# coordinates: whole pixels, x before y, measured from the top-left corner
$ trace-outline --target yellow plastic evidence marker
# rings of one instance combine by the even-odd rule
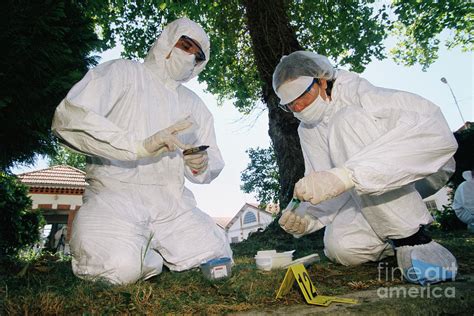
[[[276,298],[281,298],[289,292],[293,285],[296,279],[300,289],[304,296],[308,304],[323,306],[329,306],[332,302],[342,303],[357,304],[357,300],[353,299],[344,298],[340,298],[332,296],[326,296],[318,295],[317,290],[312,283],[309,277],[308,273],[303,264],[296,264],[289,267],[284,278],[280,287],[277,293]]]

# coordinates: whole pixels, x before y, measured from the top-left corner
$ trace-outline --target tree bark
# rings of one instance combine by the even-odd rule
[[[304,174],[304,162],[297,130],[299,122],[291,113],[285,112],[278,108],[279,99],[274,92],[272,86],[272,73],[283,55],[287,55],[294,51],[302,49],[296,38],[296,34],[290,25],[287,15],[287,9],[284,0],[242,0],[246,13],[247,23],[253,45],[252,45],[260,77],[264,84],[262,88],[262,98],[268,107],[269,123],[269,135],[272,141],[280,174],[280,205],[285,206],[292,197],[294,185]]]

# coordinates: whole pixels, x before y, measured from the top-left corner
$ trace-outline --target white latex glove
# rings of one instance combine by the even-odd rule
[[[201,174],[207,169],[208,165],[208,155],[206,151],[201,151],[203,152],[196,153],[194,154],[184,155],[184,160],[185,164],[189,167],[194,175],[198,175]]]
[[[285,211],[279,220],[280,225],[287,233],[300,235],[305,233],[307,229],[308,225],[308,220],[305,218],[298,215],[293,211]]]
[[[137,156],[140,158],[152,156],[156,156],[164,152],[170,152],[175,151],[178,147],[182,149],[187,149],[192,147],[192,146],[184,144],[176,137],[177,134],[193,126],[193,124],[189,117],[186,118],[158,132],[142,141],[137,144]]]
[[[426,244],[411,246],[403,246],[396,248],[396,252],[398,265],[401,270],[406,280],[412,283],[420,283],[421,285],[437,283],[437,282],[454,280],[456,276],[458,267],[456,259],[448,249],[433,241]]]
[[[326,200],[333,198],[352,188],[354,184],[351,179],[348,171],[344,168],[335,168],[325,171],[312,172],[298,181],[295,186],[294,193],[295,196],[302,201],[308,201],[315,205]]]
[[[317,219],[308,214],[306,214],[302,217],[297,214],[293,212],[288,211],[283,214],[279,221],[280,226],[287,232],[293,235],[297,238],[307,234],[319,230],[325,226]]]

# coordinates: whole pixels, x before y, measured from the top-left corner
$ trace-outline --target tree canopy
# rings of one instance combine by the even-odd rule
[[[240,189],[246,193],[254,192],[256,197],[260,204],[264,205],[272,202],[274,203],[278,202],[280,189],[278,168],[275,155],[273,148],[257,148],[256,149],[250,148],[247,152],[251,161],[241,175],[241,180],[243,183]]]
[[[67,148],[63,146],[58,146],[54,154],[48,156],[48,162],[49,166],[60,165],[68,165],[84,171],[86,164],[86,156],[80,153],[74,152]]]
[[[458,185],[464,181],[464,179],[462,176],[463,171],[470,170],[474,169],[474,127],[471,123],[469,128],[459,131],[455,132],[454,135],[458,143],[458,148],[454,156],[456,163],[456,170],[454,174],[451,179],[453,189],[456,189]]]
[[[468,1],[395,1],[390,4],[381,1],[367,0],[340,1],[336,0],[319,1],[257,0],[224,0],[202,1],[193,0],[135,1],[112,0],[106,2],[96,1],[89,7],[110,46],[114,44],[115,39],[119,39],[124,48],[124,56],[130,58],[140,58],[145,56],[148,49],[166,24],[178,17],[186,16],[201,24],[210,36],[211,44],[211,57],[205,71],[200,74],[199,81],[206,82],[208,91],[217,96],[219,101],[231,98],[238,110],[244,114],[249,113],[259,99],[267,105],[269,116],[269,134],[275,151],[280,177],[280,198],[282,202],[288,201],[291,196],[294,183],[303,175],[304,168],[303,159],[296,130],[299,122],[290,114],[284,113],[276,107],[278,100],[272,89],[272,72],[282,56],[301,49],[311,50],[328,56],[337,65],[347,65],[353,70],[359,72],[374,58],[381,59],[387,56],[383,40],[392,32],[397,32],[400,39],[397,50],[392,51],[396,61],[408,64],[419,62],[426,66],[435,61],[437,37],[443,30],[454,29],[457,34],[450,45],[464,45],[468,50],[473,48],[469,33],[471,27]],[[420,44],[415,51],[407,50],[407,43]]]
[[[6,255],[14,255],[21,249],[27,246],[31,246],[40,239],[40,229],[44,224],[44,219],[40,212],[31,210],[32,201],[28,194],[28,188],[24,185],[14,176],[0,171],[0,260]]]
[[[447,39],[444,45],[448,48],[452,48],[458,45],[464,51],[474,51],[474,13],[472,1],[453,0],[449,1],[444,0],[440,1],[413,1],[395,0],[392,5],[397,18],[391,29],[399,39],[397,46],[392,49],[391,53],[395,61],[401,64],[409,66],[419,63],[425,71],[437,58],[439,47],[441,43],[438,35],[444,31],[448,32]]]
[[[290,199],[294,183],[303,175],[304,167],[302,154],[296,130],[299,122],[290,114],[280,111],[277,106],[278,100],[272,89],[272,72],[282,56],[301,49],[311,50],[328,56],[337,65],[347,65],[353,70],[359,72],[374,58],[380,59],[388,57],[383,41],[392,31],[399,36],[399,44],[392,52],[396,61],[409,65],[419,63],[426,67],[436,59],[440,33],[447,30],[453,32],[447,43],[449,47],[460,46],[466,50],[472,50],[472,5],[470,1],[402,1],[348,0],[305,1],[301,0],[149,0],[90,0],[86,1],[64,0],[17,1],[9,0],[2,4],[2,42],[11,43],[2,53],[2,83],[0,101],[0,142],[1,146],[0,167],[5,168],[16,162],[30,161],[35,153],[47,153],[55,150],[49,129],[54,108],[69,89],[95,61],[89,53],[101,46],[93,31],[97,30],[110,48],[119,39],[124,48],[124,57],[136,59],[143,57],[164,26],[177,17],[187,16],[202,25],[209,35],[211,42],[211,57],[205,71],[200,74],[199,81],[206,82],[208,91],[217,96],[218,100],[231,99],[242,114],[249,113],[258,101],[263,101],[267,106],[269,118],[269,133],[275,153],[280,177],[280,200],[284,202]]]
[[[96,64],[96,59],[90,54],[101,45],[94,31],[94,25],[92,19],[86,16],[84,7],[74,0],[40,0],[36,1],[20,0],[6,0],[0,4],[0,24],[0,42],[5,43],[0,53],[0,76],[1,80],[0,91],[0,169],[6,170],[15,163],[27,163],[33,161],[35,154],[45,154],[54,152],[55,141],[50,132],[51,122],[55,108],[68,91],[85,73],[89,67]]]
[[[245,1],[228,0],[206,1],[187,0],[181,1],[127,1],[115,0],[103,4],[97,3],[90,7],[103,31],[103,36],[112,47],[118,38],[124,49],[123,56],[131,59],[143,58],[151,45],[167,23],[178,17],[187,16],[202,25],[210,37],[211,43],[211,57],[205,71],[200,75],[199,79],[206,82],[208,91],[217,96],[221,101],[225,98],[233,99],[236,107],[243,113],[249,113],[257,101],[262,98],[261,72],[255,59],[249,23],[265,24],[258,20],[250,21],[248,12],[252,4]],[[278,1],[267,2],[269,1],[258,1],[273,11],[272,19],[289,21],[301,48],[313,50],[331,57],[340,64],[350,65],[354,71],[362,71],[365,65],[374,58],[383,58],[383,40],[386,36],[386,12],[371,7],[372,1]],[[261,40],[266,50],[262,53],[275,55],[278,61],[284,51],[285,41],[279,34],[264,33]],[[269,37],[280,37],[281,41],[277,40],[278,46],[270,45]],[[272,70],[264,75],[271,78]],[[285,11],[277,11],[280,6]]]

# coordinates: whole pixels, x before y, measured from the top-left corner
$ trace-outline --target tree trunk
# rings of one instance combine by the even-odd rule
[[[260,77],[263,82],[262,97],[268,108],[269,116],[269,135],[272,141],[275,152],[280,175],[280,205],[285,206],[292,197],[294,185],[304,174],[304,162],[297,130],[299,122],[292,114],[282,111],[278,106],[279,100],[272,88],[272,73],[283,55],[287,55],[294,51],[302,49],[298,42],[294,31],[291,27],[287,15],[287,10],[284,0],[241,0],[246,12],[247,23],[252,41],[252,45]]]

